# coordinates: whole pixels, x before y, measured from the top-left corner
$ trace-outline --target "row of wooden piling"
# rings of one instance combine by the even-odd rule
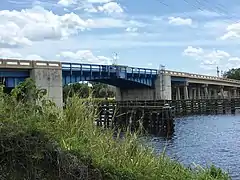
[[[174,117],[179,117],[192,115],[221,114],[225,114],[230,113],[235,114],[240,107],[240,98],[236,99],[212,99],[188,100],[158,101],[129,101],[113,102],[107,101],[101,102],[98,107],[99,109],[99,117],[96,121],[97,125],[102,127],[109,128],[115,128],[119,129],[128,127],[132,130],[141,130],[152,134],[161,135],[171,135],[174,131]]]
[[[163,106],[156,106],[134,105],[124,106],[120,104],[114,103],[110,103],[106,102],[99,105],[99,119],[96,120],[97,125],[106,128],[120,129],[124,129],[128,128],[134,131],[138,130],[142,132],[145,132],[157,135],[169,135],[173,133],[174,126],[173,122],[173,118],[172,114],[171,107]]]

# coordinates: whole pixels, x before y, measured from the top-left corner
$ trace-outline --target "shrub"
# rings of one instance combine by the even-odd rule
[[[179,163],[171,160],[163,154],[159,156],[155,155],[150,148],[144,147],[138,140],[138,136],[127,131],[122,138],[119,132],[116,136],[112,130],[104,130],[95,126],[94,122],[97,116],[94,101],[88,100],[83,100],[75,96],[68,99],[64,110],[58,108],[50,101],[46,100],[42,91],[38,91],[32,81],[28,80],[19,86],[9,95],[4,94],[1,88],[0,93],[0,123],[1,159],[1,170],[2,178],[18,179],[14,177],[20,177],[24,179],[78,179],[85,178],[89,179],[93,178],[102,179],[148,180],[157,179],[170,180],[174,179],[185,180],[199,179],[200,180],[207,179],[211,180],[218,179],[229,179],[228,175],[213,166],[208,169],[199,168],[194,169],[186,168]],[[21,91],[27,87],[28,91]],[[28,92],[35,93],[29,96]],[[29,101],[29,97],[36,97],[32,99]]]

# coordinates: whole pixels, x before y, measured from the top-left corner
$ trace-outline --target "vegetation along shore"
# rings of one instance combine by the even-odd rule
[[[32,80],[28,79],[8,94],[5,94],[2,87],[0,91],[0,169],[0,180],[30,179],[53,180],[101,179],[146,180],[213,180],[215,179],[226,180],[231,178],[221,170],[213,166],[205,169],[198,166],[193,169],[187,168],[175,161],[171,160],[164,153],[159,156],[155,155],[150,148],[144,147],[138,140],[137,134],[126,132],[124,137],[116,136],[112,130],[104,130],[93,125],[98,113],[93,106],[86,106],[86,101],[91,104],[91,99],[83,100],[74,95],[66,101],[66,106],[63,110],[55,106],[52,102],[45,99],[45,91],[37,89]]]

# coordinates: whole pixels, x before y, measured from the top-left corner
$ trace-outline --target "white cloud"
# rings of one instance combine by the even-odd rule
[[[203,49],[201,48],[197,48],[190,46],[189,46],[184,50],[183,55],[195,57],[197,57],[203,54]]]
[[[45,59],[40,56],[35,54],[30,54],[26,56],[23,56],[23,55],[19,53],[6,48],[1,48],[0,51],[0,57],[3,58],[19,59],[28,60],[43,60]]]
[[[106,18],[98,18],[94,19],[88,19],[86,22],[88,27],[91,28],[123,28],[131,26],[136,26],[138,27],[143,26],[145,25],[140,23],[136,21],[130,20],[131,21],[127,21],[122,19]]]
[[[229,61],[236,62],[240,62],[240,58],[238,57],[231,57],[227,60]]]
[[[128,27],[128,29],[127,27],[125,31],[128,32],[137,32],[138,30],[138,28],[134,27]]]
[[[240,23],[235,23],[233,24],[232,24],[228,26],[227,26],[226,30],[227,32],[222,36],[221,37],[222,40],[230,39],[239,38],[240,36]]]
[[[80,63],[85,63],[102,64],[111,64],[112,58],[107,57],[103,56],[96,56],[89,50],[80,50],[76,52],[66,51],[61,52],[56,56],[65,60],[72,61],[76,62],[77,61]]]
[[[52,12],[45,9],[41,7],[35,7],[31,9],[27,9],[19,11],[14,10],[12,11],[6,10],[0,11],[0,29],[1,27],[0,36],[0,44],[15,46],[20,45],[30,45],[32,41],[36,41],[48,39],[59,39],[73,35],[80,31],[82,31],[87,27],[87,23],[77,15],[73,13],[65,14],[61,16],[57,15]]]
[[[14,46],[31,45],[31,41],[27,38],[21,33],[21,28],[14,22],[1,22],[3,19],[1,17],[1,13],[0,16],[0,35],[0,46],[3,47]]]
[[[216,69],[216,66],[219,66],[224,69],[227,67],[225,66],[228,62],[228,64],[235,64],[230,62],[239,59],[240,61],[240,58],[231,56],[229,53],[221,50],[203,50],[202,48],[189,46],[183,51],[183,55],[186,56],[192,57],[200,62],[200,67],[209,70]]]
[[[109,13],[107,14],[118,13],[122,13],[124,12],[121,6],[119,6],[121,5],[115,2],[110,2],[108,3],[107,3],[102,6],[98,6],[98,10],[102,12]]]
[[[76,1],[74,0],[61,0],[57,3],[62,6],[67,7],[71,5],[76,3]]]
[[[107,3],[113,1],[111,0],[86,0],[90,3]]]
[[[17,46],[32,45],[32,41],[53,40],[57,40],[69,38],[70,36],[77,35],[81,32],[88,29],[95,28],[124,28],[134,26],[143,26],[142,24],[137,22],[137,21],[121,19],[106,17],[105,19],[104,17],[91,19],[83,19],[78,15],[74,13],[68,13],[61,15],[56,14],[41,7],[37,6],[30,9],[24,9],[20,11],[12,10],[4,10],[0,11],[0,47],[7,48],[11,46]],[[104,9],[110,13],[113,12],[120,12],[120,10],[110,10]]]
[[[44,60],[44,58],[38,55],[34,54],[29,54],[31,55],[27,55],[25,58],[25,59],[30,60]]]
[[[192,25],[192,19],[188,18],[174,17],[169,17],[168,20],[169,24],[178,25]]]
[[[73,6],[76,8],[74,9],[82,10],[82,9],[87,12],[93,13],[102,12],[109,14],[118,13],[123,13],[124,11],[120,4],[112,0],[61,0],[57,2],[59,3],[58,4],[64,7],[68,7]]]
[[[2,48],[1,50],[0,48],[0,57],[3,58],[22,58],[22,55],[20,53],[14,52],[9,49]]]

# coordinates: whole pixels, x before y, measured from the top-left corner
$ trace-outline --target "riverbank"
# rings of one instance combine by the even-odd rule
[[[112,130],[103,130],[95,126],[94,123],[97,113],[93,106],[86,106],[84,101],[74,96],[66,105],[64,111],[54,106],[51,102],[47,101],[42,97],[44,93],[35,89],[31,90],[31,100],[22,90],[27,89],[22,86],[11,95],[7,95],[0,91],[0,122],[1,126],[0,137],[1,167],[0,169],[1,179],[24,179],[81,179],[127,179],[146,180],[159,179],[168,180],[177,179],[181,180],[206,179],[212,180],[217,179],[230,179],[219,169],[212,167],[208,169],[203,169],[199,167],[195,169],[189,169],[184,167],[176,161],[171,161],[168,157],[163,154],[156,156],[151,149],[144,147],[138,142],[138,138],[136,134],[125,133],[124,138],[117,137],[113,138],[114,134]],[[24,84],[32,87],[31,84]]]

